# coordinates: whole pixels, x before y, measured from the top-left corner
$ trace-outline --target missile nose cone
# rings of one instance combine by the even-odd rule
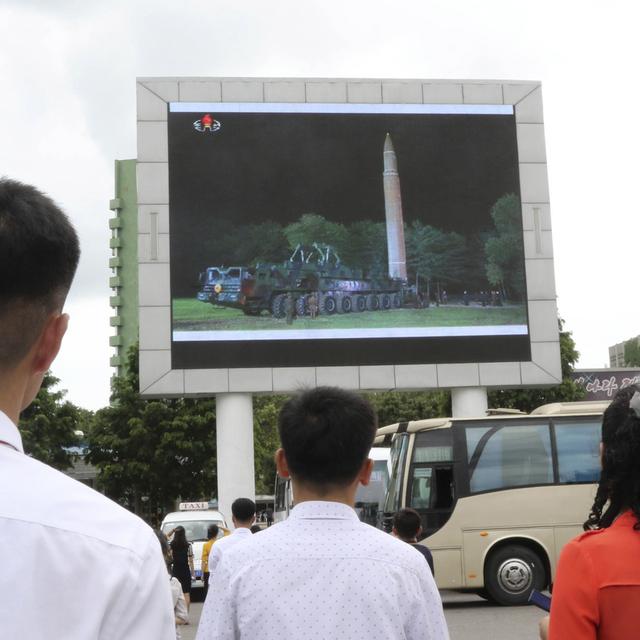
[[[383,152],[394,152],[394,149],[390,134],[391,133],[387,133],[386,135]]]

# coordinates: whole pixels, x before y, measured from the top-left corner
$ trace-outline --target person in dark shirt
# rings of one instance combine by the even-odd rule
[[[421,518],[416,510],[409,508],[403,508],[394,515],[392,533],[394,536],[411,545],[425,557],[432,574],[434,574],[434,566],[432,554],[428,548],[422,544],[418,544],[418,538],[422,531]]]

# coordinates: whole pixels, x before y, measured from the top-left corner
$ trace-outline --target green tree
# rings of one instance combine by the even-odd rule
[[[491,235],[485,242],[486,263],[485,268],[488,281],[492,286],[500,288],[505,298],[514,297],[522,299],[524,295],[525,280],[524,275],[523,243],[521,219],[521,208],[519,198],[514,194],[507,194],[498,199],[490,211],[495,228],[495,235]]]
[[[433,283],[444,284],[463,282],[466,277],[468,260],[467,255],[466,242],[463,236],[454,232],[446,232],[415,220],[406,230],[407,258],[408,265],[417,278],[427,281],[427,294]]]
[[[87,431],[92,416],[91,412],[81,408],[64,399],[67,391],[55,389],[61,381],[49,372],[46,372],[42,385],[34,401],[22,412],[18,425],[21,433],[25,452],[35,458],[60,470],[68,469],[74,463],[74,453],[69,449],[80,444],[80,439],[75,431]]]
[[[388,259],[387,254],[386,227],[384,223],[363,220],[350,224],[347,229],[347,241],[340,254],[344,264],[350,267],[361,269],[369,275],[378,276],[387,272]]]
[[[624,356],[625,366],[630,367],[640,367],[640,340],[636,338],[626,341],[624,347]]]
[[[278,395],[274,396],[254,396],[253,402],[254,416],[254,450],[256,494],[268,495],[273,493],[274,489],[276,472],[274,458],[275,452],[280,445],[277,427],[277,421],[280,410],[287,399],[287,396]]]
[[[451,404],[450,393],[445,391],[421,392],[403,392],[387,391],[366,394],[378,414],[378,423],[379,427],[400,422],[419,420],[429,418],[447,416],[451,414]]]
[[[284,262],[289,256],[291,251],[281,225],[274,222],[268,221],[260,224],[251,225],[241,228],[236,228],[231,236],[226,238],[229,246],[234,248],[233,261],[234,265],[252,267],[259,262]]]
[[[324,243],[330,245],[340,254],[347,243],[347,231],[344,225],[329,221],[321,215],[314,213],[306,213],[301,216],[299,220],[286,226],[284,232],[291,249],[295,249],[298,244],[306,245],[310,245],[315,242],[320,243]]]
[[[98,481],[102,489],[111,497],[137,513],[155,514],[170,508],[177,498],[194,499],[209,499],[216,487],[215,454],[215,405],[213,399],[175,399],[143,400],[138,391],[138,347],[132,347],[129,352],[126,374],[115,380],[110,406],[97,412],[93,429],[90,434],[88,460],[99,469]]]
[[[564,324],[563,319],[558,319],[560,342],[562,381],[559,385],[543,388],[526,388],[490,391],[488,395],[489,407],[512,408],[528,412],[544,404],[556,402],[568,402],[582,400],[585,394],[584,388],[575,383],[571,376],[579,356],[574,340],[570,331],[563,330]]]

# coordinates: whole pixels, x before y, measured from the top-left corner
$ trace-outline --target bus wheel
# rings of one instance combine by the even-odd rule
[[[546,575],[544,563],[537,553],[526,547],[518,545],[508,545],[498,549],[491,554],[485,566],[485,587],[490,598],[501,605],[522,605],[527,604],[531,589],[543,590],[546,585]]]

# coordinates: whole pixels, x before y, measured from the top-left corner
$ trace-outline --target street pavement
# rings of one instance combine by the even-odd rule
[[[538,640],[538,622],[544,613],[535,606],[512,607],[502,607],[489,603],[478,596],[450,591],[442,591],[445,614],[449,628],[451,640]],[[192,603],[190,611],[191,624],[180,628],[183,640],[195,640],[196,631],[202,608],[202,602]]]

